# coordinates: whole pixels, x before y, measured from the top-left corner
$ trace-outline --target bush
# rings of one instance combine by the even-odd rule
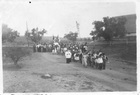
[[[137,50],[136,52],[137,48],[137,47],[135,43],[131,43],[127,45],[126,44],[125,51],[124,49],[121,53],[121,57],[126,60],[129,61],[134,61],[135,60],[136,62],[137,54]]]
[[[10,58],[14,63],[16,65],[18,65],[18,61],[22,60],[23,58],[30,55],[31,54],[31,50],[30,52],[29,48],[21,47],[7,47],[3,48],[3,56]]]

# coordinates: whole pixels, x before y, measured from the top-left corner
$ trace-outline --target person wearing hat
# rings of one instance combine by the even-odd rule
[[[71,50],[67,50],[65,53],[66,61],[66,63],[70,63],[71,62],[71,58],[72,54],[70,51]]]

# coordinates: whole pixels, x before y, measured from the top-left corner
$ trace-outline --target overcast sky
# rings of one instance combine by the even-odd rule
[[[110,16],[108,17],[117,16],[131,14],[135,14],[136,12],[136,6],[134,2],[94,2],[86,0],[80,1],[57,0],[53,1],[49,0],[43,1],[34,1],[32,0],[29,4],[28,1],[24,2],[10,2],[2,3],[0,6],[0,10],[1,14],[2,22],[6,24],[11,28],[18,31],[23,36],[26,30],[26,21],[28,25],[28,29],[30,30],[37,27],[40,29],[44,28],[48,31],[47,36],[58,35],[62,37],[64,36],[64,34],[69,32],[70,31],[74,32],[77,31],[76,26],[76,21],[80,24],[79,29],[80,27],[80,37],[90,37],[89,33],[90,33],[93,27],[92,22],[96,20],[102,20],[103,17]]]

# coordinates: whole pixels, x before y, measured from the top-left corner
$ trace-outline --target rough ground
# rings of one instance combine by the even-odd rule
[[[4,84],[4,93],[25,93],[34,92],[32,93],[41,92],[94,92],[105,91],[103,92],[112,91],[136,91],[137,89],[136,66],[132,65],[128,65],[127,63],[119,61],[120,60],[113,59],[113,57],[109,56],[111,62],[107,64],[107,66],[106,70],[97,70],[90,67],[85,68],[79,63],[75,63],[73,62],[69,64],[67,64],[66,65],[64,56],[60,55],[54,55],[50,53],[35,53],[30,57],[26,58],[22,61],[20,63],[21,69],[16,68],[14,65],[8,62],[4,62],[3,68]],[[40,76],[48,73],[53,77],[44,79]]]

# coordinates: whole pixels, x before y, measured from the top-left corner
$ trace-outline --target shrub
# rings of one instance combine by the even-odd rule
[[[21,47],[5,47],[5,51],[4,49],[3,52],[4,56],[9,58],[13,61],[15,65],[18,65],[18,61],[22,60],[23,58],[30,55],[31,54],[31,50],[30,52],[29,48]]]

